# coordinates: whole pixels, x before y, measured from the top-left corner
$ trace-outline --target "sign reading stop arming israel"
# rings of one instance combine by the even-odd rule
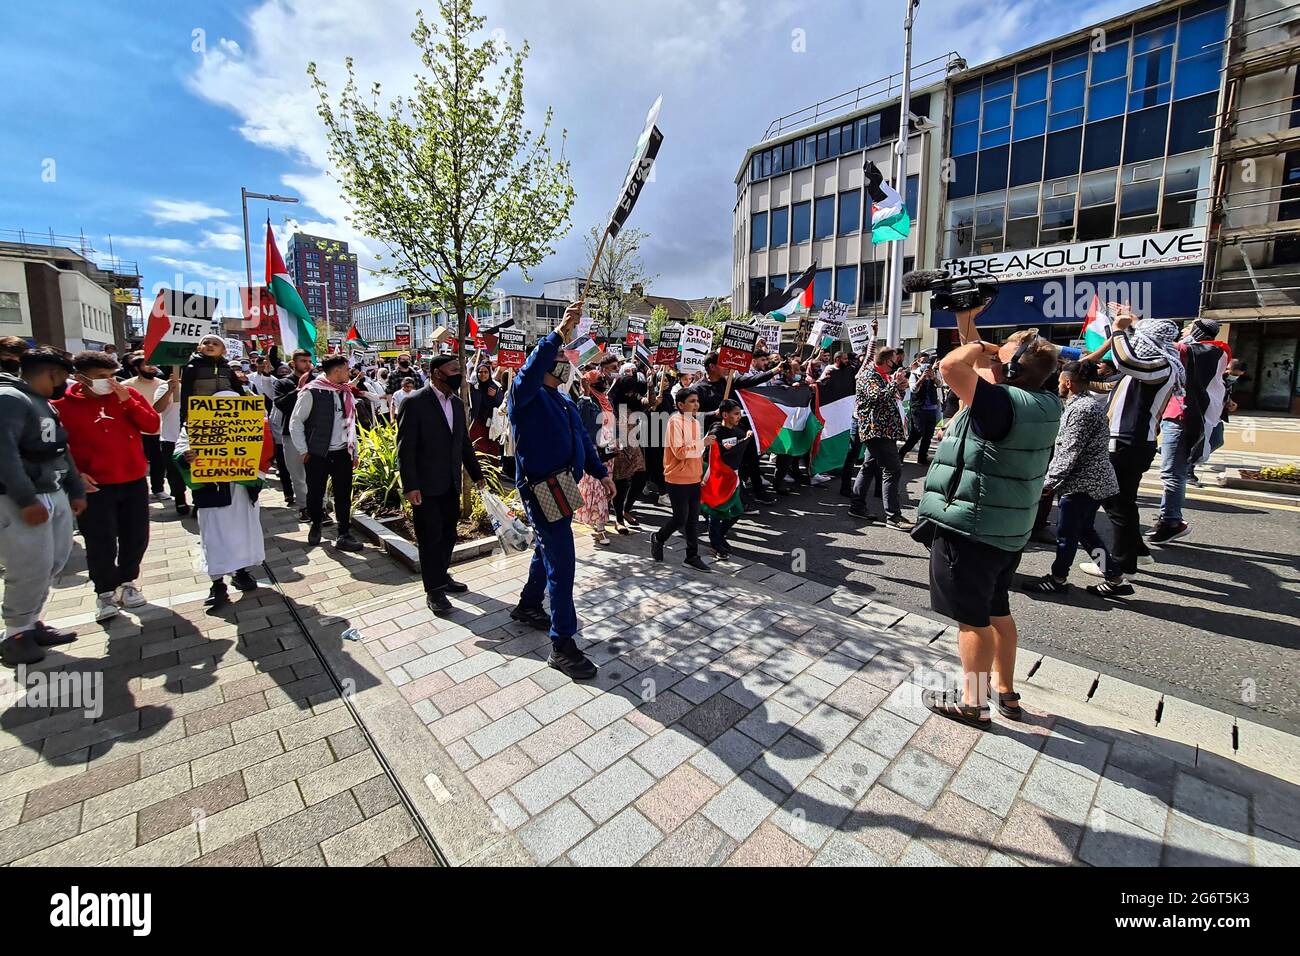
[[[198,454],[190,466],[191,482],[202,483],[257,480],[264,438],[265,403],[261,395],[244,396],[212,397],[190,396],[188,404],[186,429],[190,449]]]
[[[704,360],[712,348],[713,331],[702,326],[687,325],[682,328],[681,354],[677,364],[678,370],[684,372],[699,372],[704,370]]]

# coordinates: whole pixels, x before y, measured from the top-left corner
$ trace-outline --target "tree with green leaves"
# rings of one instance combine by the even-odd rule
[[[639,251],[649,236],[644,230],[623,228],[616,236],[608,238],[601,247],[604,226],[593,226],[584,238],[586,253],[584,266],[592,278],[584,303],[585,310],[598,323],[604,326],[612,340],[625,334],[629,301],[641,298],[646,289],[657,276],[651,276],[646,271]],[[598,262],[594,258],[598,249],[602,250]]]
[[[380,241],[389,250],[378,273],[396,278],[411,297],[441,303],[457,316],[461,366],[466,366],[468,318],[473,307],[489,305],[490,292],[505,272],[516,267],[530,281],[530,271],[554,252],[553,243],[567,233],[574,194],[568,160],[563,158],[563,130],[559,158],[553,158],[548,139],[553,114],[549,108],[539,133],[524,128],[523,65],[529,50],[526,40],[519,52],[493,38],[479,37],[486,19],[474,14],[471,0],[439,0],[440,19],[430,23],[419,10],[412,35],[425,69],[414,77],[414,92],[382,104],[380,84],[374,83],[366,96],[359,89],[351,57],[346,61],[348,79],[334,101],[314,62],[307,67],[319,97],[318,112],[325,126],[334,170],[352,210],[349,220],[364,234]]]

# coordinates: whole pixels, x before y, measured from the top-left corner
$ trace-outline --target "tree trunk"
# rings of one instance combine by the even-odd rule
[[[461,389],[461,397],[465,407],[467,427],[469,426],[469,378],[467,370],[468,342],[470,332],[467,306],[462,286],[458,281],[455,306],[458,314],[458,356],[463,378]],[[473,509],[473,500],[470,481],[462,466],[461,518],[467,521],[470,517]]]

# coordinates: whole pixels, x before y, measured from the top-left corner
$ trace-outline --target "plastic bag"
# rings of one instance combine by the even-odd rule
[[[500,498],[490,491],[483,489],[480,493],[487,514],[504,552],[508,554],[525,552],[533,549],[533,530],[527,523],[521,513],[512,509]]]

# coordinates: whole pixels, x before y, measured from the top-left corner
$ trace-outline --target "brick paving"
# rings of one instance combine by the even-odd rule
[[[685,569],[671,547],[666,565],[651,563],[641,534],[598,552],[580,538],[577,593],[583,644],[601,671],[581,685],[546,667],[547,638],[508,617],[527,572],[527,556],[483,558],[455,569],[471,590],[447,620],[427,611],[417,579],[374,549],[350,556],[326,547],[308,550],[293,515],[267,494],[268,563],[288,598],[265,586],[216,615],[204,612],[193,524],[154,504],[153,540],[141,583],[152,605],[101,627],[90,621],[93,598],[75,562],[59,586],[49,617],[80,630],[80,641],[43,663],[44,671],[87,671],[103,675],[105,707],[101,716],[7,705],[0,717],[0,862],[22,864],[428,865],[436,862],[384,768],[293,619],[291,601],[412,805],[452,865],[1300,865],[1300,739],[1037,654],[1023,654],[1017,669],[1027,719],[983,733],[930,716],[916,700],[920,687],[956,673],[952,628],[762,564],[728,563],[707,577]]]

